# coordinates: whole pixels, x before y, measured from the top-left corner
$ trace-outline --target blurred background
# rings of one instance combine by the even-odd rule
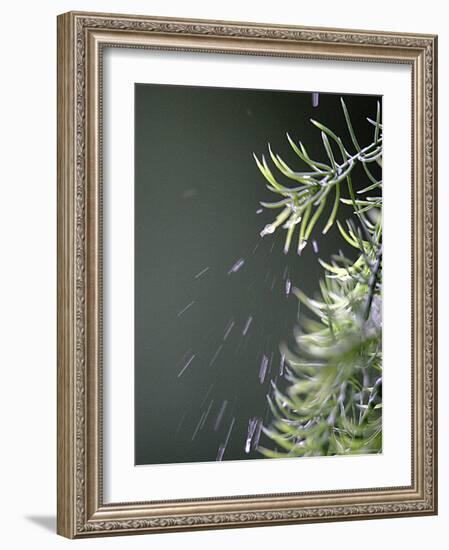
[[[254,448],[244,449],[251,422],[268,422],[270,413],[266,399],[273,382],[283,388],[283,360],[279,348],[281,342],[291,343],[299,313],[299,301],[290,291],[296,286],[312,297],[319,289],[319,280],[324,274],[317,257],[327,260],[341,249],[348,258],[356,257],[335,226],[324,237],[321,233],[325,220],[317,223],[301,256],[296,253],[297,237],[288,254],[284,253],[285,230],[281,228],[262,238],[259,233],[280,211],[261,208],[260,201],[274,202],[283,198],[269,191],[252,155],[266,155],[277,179],[293,188],[295,183],[282,177],[269,158],[267,143],[293,170],[309,170],[288,144],[287,131],[295,142],[302,141],[313,159],[328,162],[319,130],[309,122],[312,117],[339,134],[349,151],[354,151],[341,106],[339,94],[163,85],[135,84],[135,456],[137,464],[249,459],[262,457]],[[365,118],[376,119],[378,96],[343,95],[361,147],[372,143],[373,127]],[[353,172],[354,187],[360,189],[370,184],[362,170]],[[351,208],[342,206],[337,217],[342,220],[351,216]],[[350,198],[343,184],[342,197]]]

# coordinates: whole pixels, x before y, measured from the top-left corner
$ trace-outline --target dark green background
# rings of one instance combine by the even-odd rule
[[[286,133],[305,143],[313,159],[326,160],[319,133],[308,121],[312,116],[337,132],[352,151],[340,104],[340,95],[320,94],[318,107],[312,107],[312,93],[259,90],[136,84],[135,91],[135,464],[167,463],[216,460],[219,445],[223,443],[233,417],[236,421],[223,460],[261,458],[257,453],[245,454],[244,449],[249,417],[268,417],[266,394],[270,391],[270,379],[279,379],[279,342],[290,340],[297,317],[297,299],[292,295],[286,298],[283,274],[286,266],[292,283],[310,295],[316,293],[322,270],[310,245],[298,256],[294,245],[288,256],[283,253],[285,229],[260,239],[259,231],[274,218],[275,210],[256,214],[260,201],[278,200],[266,187],[251,155],[267,153],[267,142],[293,167],[304,169],[287,142]],[[344,96],[361,144],[372,142],[373,128],[366,120],[366,115],[375,119],[378,96]],[[315,228],[313,236],[319,244],[319,257],[326,259],[340,249],[351,255],[335,228],[323,239],[320,225]],[[258,380],[262,354],[273,357],[270,371],[262,385]],[[201,415],[213,399],[211,411],[202,429],[192,438]],[[218,430],[212,428],[224,399],[228,403]],[[190,350],[197,355],[184,374],[178,378]],[[227,274],[239,258],[245,258],[245,264],[237,273]],[[242,337],[242,328],[250,314],[254,319],[246,337]],[[222,341],[226,326],[232,318],[235,325],[227,340]],[[220,344],[223,348],[214,364],[208,364]],[[355,184],[360,187],[368,185],[364,176],[355,178]],[[179,317],[178,313],[194,299],[195,304]],[[198,279],[194,276],[207,267],[208,271]],[[349,208],[338,217],[351,215]]]

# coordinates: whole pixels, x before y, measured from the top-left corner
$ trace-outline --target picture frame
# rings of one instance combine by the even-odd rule
[[[437,66],[437,36],[430,35],[319,28],[78,12],[71,12],[58,16],[58,454],[57,533],[69,538],[332,521],[430,515],[437,513]],[[210,56],[234,56],[237,60],[267,59],[274,67],[283,60],[323,61],[338,70],[342,62],[361,70],[363,66],[407,67],[410,72],[410,167],[410,202],[402,209],[409,214],[410,264],[406,269],[411,281],[410,314],[410,350],[400,349],[411,377],[403,392],[410,405],[410,448],[406,449],[410,471],[410,483],[341,488],[329,485],[323,489],[275,491],[266,488],[262,479],[259,492],[185,497],[182,488],[185,473],[173,479],[170,496],[155,498],[151,482],[144,485],[147,497],[108,501],[103,497],[113,472],[104,466],[110,448],[103,444],[111,408],[103,406],[106,393],[104,347],[104,322],[111,291],[104,293],[104,281],[108,278],[103,261],[104,243],[113,224],[125,224],[123,219],[112,216],[104,226],[104,178],[107,171],[104,155],[103,96],[105,90],[103,57],[106,50],[134,52],[171,52],[173,64],[185,52]],[[133,364],[123,364],[132,379]],[[114,236],[123,229],[116,225]],[[132,433],[132,425],[124,428]]]

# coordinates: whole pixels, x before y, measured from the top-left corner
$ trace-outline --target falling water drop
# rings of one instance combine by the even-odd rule
[[[245,262],[245,260],[244,258],[240,258],[230,269],[228,272],[228,275],[232,273],[234,273],[240,270],[243,266]]]
[[[279,372],[280,376],[283,376],[285,363],[285,354],[281,354],[280,367]]]
[[[191,440],[193,441],[195,438],[199,430],[204,418],[205,414],[205,412],[203,412],[192,435]]]
[[[264,382],[268,365],[268,358],[265,354],[264,356],[263,354],[259,371],[259,379],[261,384]]]
[[[187,362],[178,374],[177,377],[180,378],[184,372],[190,365],[194,359],[195,358],[195,354],[192,354],[188,361]]]
[[[225,331],[223,336],[223,340],[226,340],[233,328],[235,324],[235,322],[231,319],[227,326],[226,325]]]
[[[216,461],[221,461],[223,458],[224,453],[226,449],[230,439],[232,431],[235,421],[235,417],[233,417],[230,424],[225,441],[224,443],[219,446],[217,457]]]
[[[194,278],[197,279],[201,277],[204,274],[210,269],[210,266],[208,266],[206,267],[195,275]]]
[[[245,454],[249,454],[251,450],[251,446],[252,440],[256,430],[258,422],[259,419],[257,417],[253,417],[249,419],[248,423],[248,427],[246,440],[245,445]]]
[[[255,450],[258,448],[260,436],[261,434],[263,423],[262,419],[258,419],[258,421],[254,436],[253,443],[253,449]]]
[[[187,411],[185,411],[182,416],[178,424],[175,433],[175,437],[174,435],[175,439],[178,435],[185,420],[187,413]]]
[[[208,409],[207,409],[202,422],[200,426],[200,430],[202,430],[205,423],[208,417],[214,403],[214,400],[212,399],[209,404]]]
[[[223,346],[221,343],[215,352],[210,362],[209,361],[209,366],[212,366],[215,361],[223,348]]]
[[[228,402],[227,400],[224,400],[216,418],[214,425],[214,431],[217,431],[219,427],[224,414],[225,410],[227,406]]]
[[[260,231],[260,236],[263,237],[266,235],[274,233],[276,228],[273,224],[267,224],[261,232]]]
[[[214,386],[214,383],[212,383],[209,387],[202,401],[200,406],[203,407],[206,402]]]
[[[247,336],[246,335],[253,320],[253,317],[251,316],[249,316],[247,320],[243,329],[242,334],[243,336]]]
[[[177,317],[179,317],[185,313],[195,302],[196,301],[193,301],[191,302],[181,310],[178,312]]]

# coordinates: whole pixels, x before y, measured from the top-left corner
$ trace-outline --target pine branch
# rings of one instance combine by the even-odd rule
[[[372,302],[374,297],[375,291],[376,286],[381,267],[382,255],[382,248],[378,249],[376,261],[372,270],[368,286],[368,293],[366,303],[364,316],[365,320],[369,318]]]
[[[288,252],[293,234],[294,227],[302,222],[307,212],[312,208],[316,207],[314,214],[302,232],[303,238],[299,237],[298,254],[302,251],[315,225],[318,221],[324,208],[324,200],[333,191],[335,192],[332,212],[323,230],[323,235],[332,227],[336,219],[340,202],[348,204],[348,199],[340,198],[340,184],[346,180],[352,203],[357,215],[362,223],[366,223],[364,212],[379,205],[374,201],[363,202],[354,196],[350,177],[352,172],[357,164],[365,164],[378,158],[382,152],[382,138],[376,125],[375,141],[350,156],[339,137],[328,128],[315,121],[311,122],[320,129],[325,150],[331,165],[311,160],[301,142],[299,149],[287,133],[290,145],[297,154],[313,171],[299,172],[293,170],[268,146],[270,158],[282,175],[301,184],[293,188],[283,185],[276,179],[268,165],[266,158],[262,155],[261,160],[253,153],[256,163],[268,183],[268,187],[272,192],[285,197],[282,201],[271,203],[260,203],[266,208],[279,208],[284,207],[282,218],[277,218],[273,223],[266,225],[261,232],[261,236],[271,234],[281,225],[288,230],[284,251]],[[342,158],[342,163],[337,163],[329,141],[328,136],[338,145]],[[377,187],[381,186],[381,181],[374,180],[373,184]]]
[[[382,181],[375,178],[368,166],[373,162],[382,163],[382,126],[380,120],[380,104],[377,109],[376,120],[367,119],[374,127],[373,141],[362,149],[356,136],[346,105],[341,102],[355,152],[350,154],[339,136],[319,122],[311,121],[320,130],[327,161],[312,160],[302,142],[298,145],[287,135],[290,146],[311,171],[295,172],[269,147],[270,158],[282,175],[301,184],[292,188],[286,187],[275,178],[264,156],[256,161],[272,192],[282,196],[283,200],[273,203],[262,203],[265,208],[283,208],[275,221],[264,228],[261,235],[272,234],[281,227],[287,229],[285,252],[289,250],[295,228],[299,224],[298,252],[303,249],[320,219],[329,196],[333,195],[333,207],[323,230],[324,235],[336,223],[343,239],[359,253],[355,261],[351,261],[341,253],[333,256],[330,263],[319,260],[325,271],[325,279],[320,282],[321,299],[310,299],[298,288],[293,292],[311,313],[311,317],[303,319],[301,332],[296,335],[294,350],[282,345],[281,352],[286,358],[286,389],[282,390],[274,384],[268,400],[273,421],[262,429],[276,449],[259,446],[259,451],[267,457],[324,455],[380,452],[382,445],[382,333],[381,310],[382,248],[382,219],[378,212],[382,207],[382,195],[374,197],[365,194],[382,188]],[[362,165],[371,184],[355,194],[351,177],[356,164]],[[352,205],[355,219],[346,221],[346,228],[338,218],[340,203]],[[340,197],[343,183],[350,197]],[[337,160],[332,146],[336,146],[341,160]]]

